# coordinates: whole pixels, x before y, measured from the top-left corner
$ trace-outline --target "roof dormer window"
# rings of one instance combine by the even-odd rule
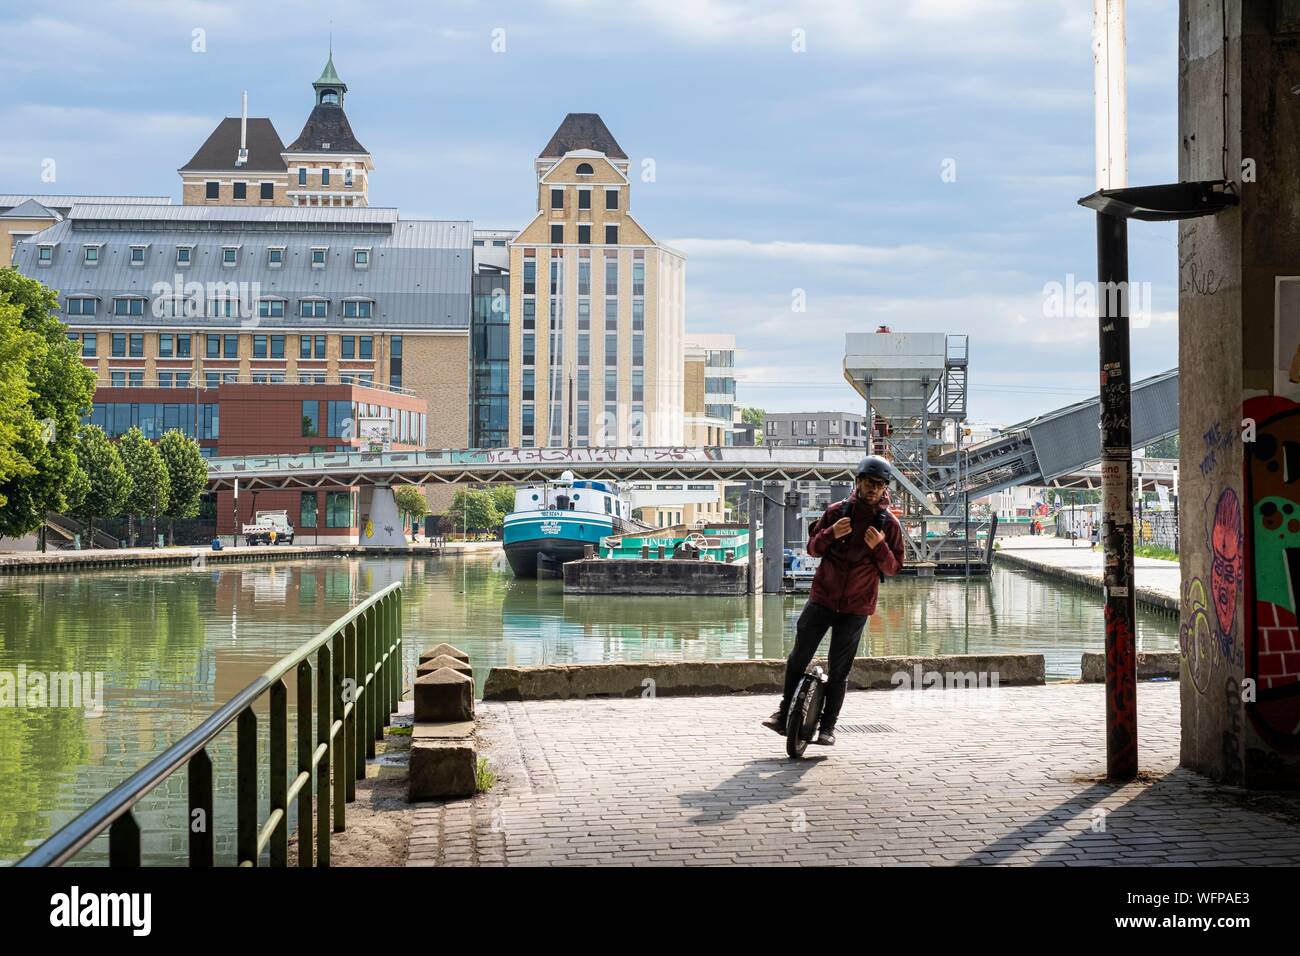
[[[98,244],[85,244],[83,247],[83,264],[90,266],[97,266],[99,262],[99,255],[101,246]]]
[[[370,261],[371,249],[368,247],[359,247],[354,249],[354,268],[360,269],[364,269],[368,268]]]
[[[284,247],[276,246],[268,247],[267,254],[267,264],[269,268],[278,268],[282,267],[284,259]]]
[[[326,266],[326,260],[328,247],[312,247],[311,252],[311,267],[314,269],[324,269]]]
[[[238,265],[238,261],[239,245],[233,246],[224,246],[222,249],[222,263],[223,267],[234,267]]]
[[[176,246],[176,266],[181,267],[185,267],[190,265],[192,261],[193,246]]]
[[[51,244],[42,244],[38,246],[37,261],[38,266],[50,266],[52,263],[54,246]]]
[[[144,266],[148,244],[142,244],[140,245],[133,245],[129,247],[129,264],[133,266]]]

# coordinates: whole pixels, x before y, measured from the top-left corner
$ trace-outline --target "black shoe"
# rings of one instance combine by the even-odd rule
[[[822,729],[813,743],[823,746],[833,746],[835,743],[835,737],[833,731]]]
[[[763,726],[783,736],[786,734],[787,716],[779,710],[768,718],[762,721]]]

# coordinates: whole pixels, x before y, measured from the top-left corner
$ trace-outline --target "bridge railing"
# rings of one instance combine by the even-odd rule
[[[331,833],[346,830],[346,804],[355,800],[355,782],[364,776],[366,757],[372,757],[402,693],[402,599],[400,582],[395,582],[356,607],[259,676],[195,728],[42,843],[16,865],[31,867],[64,865],[107,829],[109,833],[109,866],[139,866],[142,861],[142,832],[133,810],[139,801],[179,770],[186,771],[189,809],[185,821],[190,866],[213,867],[215,854],[213,762],[207,750],[219,734],[233,723],[236,728],[236,859],[239,866],[257,866],[262,851],[269,847],[269,864],[282,867],[288,864],[290,809],[297,800],[298,866],[329,866]],[[259,823],[259,755],[257,703],[269,694],[269,813]],[[296,749],[290,746],[288,678],[296,682]]]

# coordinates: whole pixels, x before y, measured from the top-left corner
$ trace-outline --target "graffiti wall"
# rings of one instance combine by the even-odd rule
[[[1244,528],[1238,521],[1244,511],[1225,501],[1216,511],[1212,530],[1214,547],[1210,591],[1215,628],[1235,609],[1234,583],[1243,581],[1245,606],[1244,677],[1252,684],[1256,699],[1245,706],[1252,729],[1271,750],[1247,749],[1247,767],[1265,771],[1278,769],[1281,754],[1300,754],[1300,629],[1297,625],[1300,591],[1300,403],[1268,395],[1244,402],[1243,417],[1255,423],[1254,440],[1246,443]],[[1243,564],[1239,557],[1244,554],[1251,559]]]

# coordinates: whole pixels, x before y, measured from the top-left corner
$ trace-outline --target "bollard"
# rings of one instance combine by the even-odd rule
[[[584,559],[589,560],[594,559],[594,546],[587,542],[584,546]]]
[[[650,549],[648,544],[643,543],[641,547],[641,559],[649,559],[650,555]]]
[[[657,558],[660,560],[664,560],[665,556],[665,545],[659,545],[657,551]]]

